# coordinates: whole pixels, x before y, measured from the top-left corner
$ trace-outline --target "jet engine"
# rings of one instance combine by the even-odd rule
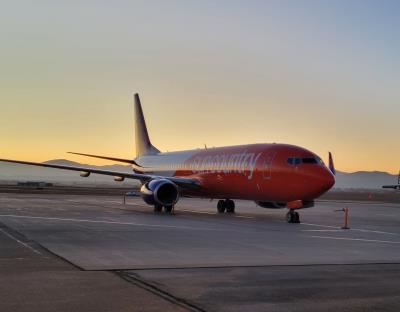
[[[282,202],[266,202],[256,201],[256,204],[260,206],[260,207],[274,209],[281,209],[286,207],[286,203]]]
[[[141,196],[146,203],[150,205],[172,206],[178,201],[179,197],[179,193],[177,185],[170,181],[166,179],[154,179],[144,184],[141,188],[140,193],[141,191]]]

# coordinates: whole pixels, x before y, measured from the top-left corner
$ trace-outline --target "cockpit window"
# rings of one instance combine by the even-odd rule
[[[318,164],[318,162],[316,158],[303,158],[302,161],[302,163],[307,164]]]
[[[317,156],[316,158],[319,164],[321,165],[325,165],[322,159]]]
[[[287,159],[287,163],[294,166],[300,165],[301,163],[306,164],[322,164],[323,166],[323,161],[318,157],[299,158],[295,157],[291,157]]]
[[[288,158],[287,162],[291,165],[299,165],[301,163],[301,159],[300,158],[290,157],[292,158]]]

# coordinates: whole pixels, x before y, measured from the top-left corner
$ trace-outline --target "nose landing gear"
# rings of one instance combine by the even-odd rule
[[[287,211],[286,218],[288,223],[300,223],[300,220],[299,213],[294,210],[295,209],[290,209],[288,213]]]
[[[225,200],[219,200],[217,205],[217,209],[218,213],[223,213],[225,212],[230,213],[234,213],[235,211],[235,204],[233,200],[227,199]]]

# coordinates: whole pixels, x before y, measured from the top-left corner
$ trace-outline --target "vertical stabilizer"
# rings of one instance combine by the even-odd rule
[[[147,129],[139,96],[136,92],[134,95],[134,99],[135,129],[136,153],[136,157],[144,155],[158,154],[160,151],[152,145],[149,138]]]

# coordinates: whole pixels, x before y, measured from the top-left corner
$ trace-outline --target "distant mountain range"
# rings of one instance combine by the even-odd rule
[[[123,182],[115,182],[111,176],[92,174],[87,178],[80,177],[79,172],[74,171],[62,170],[24,165],[0,162],[0,183],[15,183],[21,181],[44,181],[54,183],[69,185],[81,185],[85,186],[92,185],[105,185],[118,187],[123,186],[137,186],[138,182],[135,180],[128,179]],[[50,164],[54,164],[70,166],[78,166],[123,172],[132,172],[132,168],[128,165],[127,166],[114,164],[116,165],[97,166],[79,163],[63,159],[57,159],[44,162]]]
[[[118,187],[121,186],[138,186],[138,181],[128,179],[123,182],[115,182],[112,177],[93,174],[86,178],[81,178],[78,172],[22,165],[0,162],[0,183],[15,183],[19,181],[43,181],[62,184],[73,185],[106,185]],[[352,173],[337,172],[335,188],[346,189],[381,189],[381,186],[387,184],[397,184],[397,175],[392,175],[388,173],[375,171],[371,172],[361,171]],[[129,165],[115,165],[98,166],[83,164],[63,159],[49,160],[45,163],[73,166],[81,166],[107,170],[126,172],[133,172]]]
[[[336,181],[335,188],[348,189],[382,189],[382,185],[388,185],[397,184],[397,175],[393,175],[385,172],[374,171],[370,172],[366,171],[360,171],[352,173],[337,172],[336,177]]]

